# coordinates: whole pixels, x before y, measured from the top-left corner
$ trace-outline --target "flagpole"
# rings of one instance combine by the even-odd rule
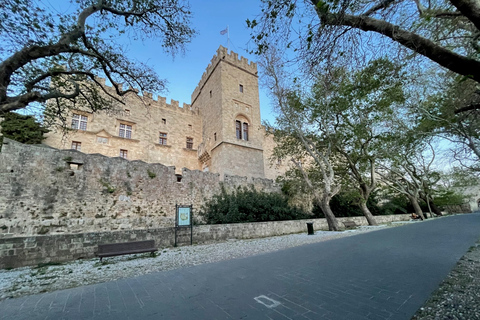
[[[229,27],[227,24],[227,53],[229,50]]]

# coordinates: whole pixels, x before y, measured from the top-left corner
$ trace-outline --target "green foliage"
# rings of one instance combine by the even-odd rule
[[[101,178],[99,182],[106,188],[106,192],[110,193],[114,193],[116,190],[116,188],[114,186],[110,185],[110,183],[106,181],[105,181],[102,179]]]
[[[463,204],[467,201],[468,197],[457,192],[453,190],[446,190],[442,192],[439,192],[435,197],[434,202],[438,207],[442,208],[448,205],[459,205]]]
[[[49,130],[45,128],[38,122],[36,120],[34,116],[30,116],[22,115],[12,112],[8,112],[3,115],[4,121],[0,124],[2,133],[5,137],[22,143],[29,144],[39,144],[45,139],[44,134],[49,132]]]
[[[147,170],[148,176],[152,179],[156,177],[156,174],[153,172],[149,170]]]
[[[252,188],[241,187],[229,194],[223,187],[221,193],[216,195],[203,206],[198,215],[203,218],[204,222],[208,224],[238,223],[247,222],[275,221],[284,220],[291,220],[308,218],[309,216],[301,210],[288,205],[287,197],[281,194],[260,192]]]
[[[330,207],[336,217],[347,217],[364,216],[364,215],[359,206],[357,201],[360,201],[354,198],[348,193],[343,192],[336,195],[331,199],[330,203]],[[378,199],[376,194],[371,194],[367,202],[367,206],[373,215],[389,214],[384,212],[378,203]],[[324,218],[324,215],[320,207],[315,203],[312,210],[312,214],[316,217],[320,218]]]
[[[411,213],[415,212],[413,206],[410,202],[405,196],[400,194],[395,196],[391,198],[386,202],[381,205],[380,210],[380,214],[386,215],[397,214],[404,214]],[[423,212],[428,212],[428,206],[424,203],[420,202],[419,204]]]

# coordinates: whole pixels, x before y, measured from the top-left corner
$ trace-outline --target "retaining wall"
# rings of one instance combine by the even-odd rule
[[[63,262],[85,258],[93,258],[97,249],[97,245],[103,243],[111,243],[146,240],[154,240],[158,248],[174,246],[175,232],[174,228],[158,228],[156,229],[132,230],[105,232],[96,232],[72,234],[40,235],[35,236],[7,237],[0,238],[0,269],[13,268],[52,262]],[[231,224],[207,225],[193,226],[193,242],[198,244],[215,241],[221,241],[229,239],[242,239],[266,237],[302,232],[306,232],[306,222],[313,222],[315,230],[328,230],[326,219],[310,219],[302,220]],[[378,223],[384,223],[394,221],[409,220],[409,215],[393,215],[389,216],[375,216]],[[190,244],[190,229],[184,228],[179,230],[177,240],[179,244]],[[350,218],[338,218],[339,221],[352,220],[359,225],[368,225],[365,217],[352,217]]]

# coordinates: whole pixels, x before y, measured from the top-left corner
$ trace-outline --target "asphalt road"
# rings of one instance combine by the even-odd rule
[[[480,214],[465,214],[387,229],[251,257],[150,274],[138,277],[26,297],[0,301],[0,319],[6,319],[239,319],[410,319],[428,298],[468,249],[480,236]]]

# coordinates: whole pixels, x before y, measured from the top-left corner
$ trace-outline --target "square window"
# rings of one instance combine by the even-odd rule
[[[167,145],[167,133],[160,132],[159,135],[159,144],[163,145]]]
[[[244,88],[242,84],[240,84],[239,87],[239,92],[242,93],[244,92]]]
[[[129,109],[125,109],[124,112],[125,115],[128,116],[130,115],[130,110]]]
[[[162,118],[161,122],[162,120],[162,124],[166,124],[166,119],[164,118]]]
[[[81,151],[81,142],[73,141],[72,142],[71,149],[78,150],[76,151]]]
[[[88,117],[78,114],[73,114],[72,119],[72,126],[71,124],[72,129],[74,129],[86,131],[88,119]]]
[[[120,124],[119,135],[120,137],[124,138],[131,139],[132,135],[132,126],[130,125],[124,124]]]
[[[120,157],[126,159],[127,159],[128,151],[123,149],[120,149]]]
[[[193,138],[187,137],[186,140],[186,148],[189,149],[193,149]]]

